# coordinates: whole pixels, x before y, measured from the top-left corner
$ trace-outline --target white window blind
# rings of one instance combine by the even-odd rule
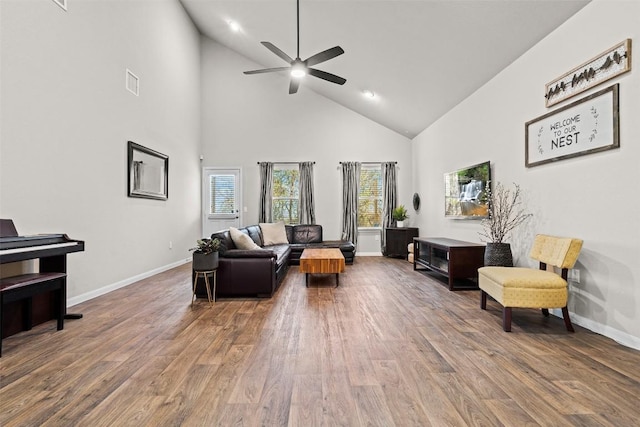
[[[360,179],[358,205],[358,227],[382,227],[382,171],[380,165],[362,165],[360,173]]]
[[[210,199],[211,203],[210,208],[210,214],[230,214],[234,213],[236,193],[235,183],[235,179],[234,175],[211,175],[210,180],[210,187],[211,195]]]

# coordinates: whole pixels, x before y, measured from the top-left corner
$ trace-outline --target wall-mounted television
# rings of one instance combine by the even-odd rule
[[[487,192],[491,181],[491,173],[490,162],[486,161],[475,165],[444,174],[445,186],[445,217],[463,219],[479,219],[486,218],[488,214]]]

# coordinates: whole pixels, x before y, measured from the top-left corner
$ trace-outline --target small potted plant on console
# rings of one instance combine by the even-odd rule
[[[217,269],[219,258],[219,250],[222,242],[217,238],[213,239],[205,239],[207,238],[197,240],[197,246],[189,250],[194,251],[193,256],[193,271],[211,271]]]
[[[408,217],[408,213],[404,205],[400,205],[394,209],[392,213],[393,219],[397,220],[396,221],[396,225],[399,229],[404,227],[404,220]]]

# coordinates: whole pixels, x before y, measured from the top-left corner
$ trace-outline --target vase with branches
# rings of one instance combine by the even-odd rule
[[[533,214],[527,213],[522,204],[522,199],[520,186],[514,182],[514,189],[507,188],[500,183],[497,183],[493,192],[489,186],[487,189],[488,217],[482,220],[481,224],[483,229],[479,234],[482,241],[487,241],[487,247],[485,251],[485,265],[492,265],[513,266],[513,261],[510,244],[505,241],[511,232],[530,218]]]

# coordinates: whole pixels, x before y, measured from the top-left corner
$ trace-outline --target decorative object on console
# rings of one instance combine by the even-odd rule
[[[404,220],[408,217],[408,213],[404,205],[400,205],[395,208],[394,209],[392,213],[393,218],[396,220],[396,225],[399,229],[400,228],[404,227]]]
[[[525,164],[527,168],[551,162],[615,148],[619,148],[619,83],[609,87],[559,109],[551,112],[525,123]]]
[[[486,197],[486,193],[489,188],[491,177],[490,161],[479,164],[448,173],[444,174],[445,186],[445,217],[459,219],[478,219],[485,218],[488,214],[488,206]]]
[[[487,198],[489,206],[489,214],[488,218],[483,219],[481,223],[483,231],[478,233],[481,237],[482,242],[488,239],[485,251],[484,260],[484,266],[500,266],[513,267],[513,260],[510,245],[504,241],[506,238],[515,228],[523,223],[533,215],[525,212],[522,206],[521,193],[519,185],[514,183],[514,190],[509,189],[504,187],[501,183],[497,183],[495,190],[492,192],[490,187],[487,192]]]
[[[151,199],[164,200],[168,200],[168,156],[128,140],[128,178],[127,189],[129,197],[135,197]]]
[[[616,45],[592,59],[570,71],[562,76],[548,83],[545,87],[545,106],[549,107],[564,100],[572,97],[590,88],[605,82],[614,77],[627,72],[631,70],[631,39],[628,39]]]

